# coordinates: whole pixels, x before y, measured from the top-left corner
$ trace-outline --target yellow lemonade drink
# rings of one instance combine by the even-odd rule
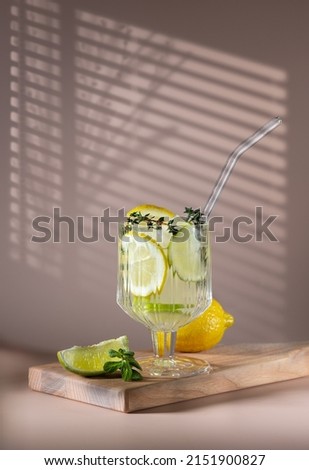
[[[187,223],[182,225],[176,234],[171,234],[167,242],[165,237],[163,245],[155,229],[135,228],[127,232],[125,224],[121,227],[119,242],[119,249],[118,292],[117,300],[120,305],[131,317],[147,326],[153,331],[162,331],[166,332],[175,331],[180,327],[188,323],[204,311],[211,304],[211,277],[209,235],[207,224],[197,225]]]
[[[118,276],[117,301],[120,307],[134,319],[142,323],[151,330],[153,349],[153,356],[139,358],[143,376],[158,377],[181,377],[204,372],[209,373],[211,368],[207,361],[196,358],[187,358],[174,355],[177,330],[198,316],[207,309],[212,300],[211,279],[210,244],[208,226],[202,219],[200,211],[186,208],[187,217],[181,218],[164,208],[143,205],[139,206],[128,213],[126,222],[119,225]]]

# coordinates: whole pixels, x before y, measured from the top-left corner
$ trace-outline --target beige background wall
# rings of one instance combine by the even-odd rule
[[[180,213],[185,205],[197,207],[204,203],[229,153],[242,140],[273,116],[281,115],[285,124],[242,158],[212,215],[224,215],[226,227],[239,215],[254,216],[256,206],[263,206],[264,217],[278,215],[271,228],[279,241],[213,243],[214,294],[235,317],[236,324],[225,337],[225,342],[308,340],[307,286],[308,274],[308,133],[309,33],[308,24],[309,5],[305,0],[218,1],[208,0],[175,1],[106,0],[2,0],[0,20],[1,68],[1,173],[0,289],[1,309],[0,343],[52,351],[72,345],[92,343],[122,334],[128,334],[133,348],[147,347],[150,343],[147,331],[124,314],[115,304],[116,245],[102,239],[97,243],[66,243],[67,232],[62,230],[62,243],[35,244],[30,242],[32,219],[39,215],[51,215],[53,207],[60,207],[64,216],[100,216],[107,206],[114,216],[121,207],[129,208],[141,202],[160,204]]]

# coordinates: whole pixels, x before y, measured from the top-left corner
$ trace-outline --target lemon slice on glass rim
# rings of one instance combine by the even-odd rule
[[[176,217],[176,214],[166,208],[155,205],[149,204],[145,204],[143,205],[139,205],[133,208],[127,212],[126,216],[129,218],[131,214],[135,213],[139,213],[143,216],[147,215],[155,221],[164,216],[164,221],[160,229],[147,227],[147,222],[143,221],[139,223],[139,229],[145,233],[159,244],[164,250],[168,245],[172,236],[172,235],[168,230],[168,222]]]

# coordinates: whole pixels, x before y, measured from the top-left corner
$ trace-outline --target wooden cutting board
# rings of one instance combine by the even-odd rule
[[[282,343],[278,344],[246,344],[218,347],[208,352],[191,355],[207,359],[213,367],[213,372],[209,374],[201,374],[193,377],[173,379],[145,379],[140,382],[131,382],[127,383],[118,378],[85,378],[67,371],[58,363],[35,366],[29,369],[29,387],[34,390],[123,412],[130,412],[197,398],[243,389],[256,386],[293,379],[309,375],[309,343]]]

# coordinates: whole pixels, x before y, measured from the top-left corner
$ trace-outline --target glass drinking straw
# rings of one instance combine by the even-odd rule
[[[177,310],[177,305],[181,304],[181,311],[183,302],[178,300],[179,291],[185,291],[185,308],[193,318],[197,316],[198,310],[203,310],[208,300],[211,300],[211,277],[208,257],[204,255],[201,259],[208,266],[200,269],[207,274],[198,281],[183,280],[178,276],[174,276],[174,272],[170,266],[170,279],[165,291],[153,293],[153,299],[141,296],[133,296],[130,279],[132,267],[134,263],[130,262],[130,248],[126,249],[125,261],[121,261],[123,247],[120,243],[119,271],[117,301],[124,311],[153,330],[152,336],[155,355],[150,357],[141,359],[144,374],[154,377],[183,377],[202,372],[210,372],[211,368],[207,362],[197,358],[178,358],[174,356],[174,350],[177,328],[182,325],[177,323],[177,316],[172,313]],[[239,145],[230,155],[219,177],[203,212],[207,221],[216,201],[237,161],[242,154],[278,126],[283,121],[277,117],[267,123]],[[143,274],[143,262],[138,262],[137,267],[138,271],[136,278],[139,283],[138,287],[142,286]],[[188,248],[183,254],[183,259],[187,256],[186,264],[194,270],[194,262],[192,265],[192,254]],[[201,246],[199,251],[195,251],[198,244],[202,245],[202,238],[189,246],[193,248],[194,253],[202,253]],[[171,313],[171,318],[169,324],[164,323]],[[148,316],[152,307],[154,316]],[[208,227],[203,223],[207,235]],[[196,313],[192,313],[196,307]],[[161,329],[155,329],[154,325]]]
[[[208,221],[211,212],[218,198],[230,175],[240,156],[244,154],[247,150],[253,146],[264,137],[271,132],[276,128],[282,123],[282,119],[279,117],[275,117],[268,122],[249,137],[237,146],[233,152],[229,156],[225,166],[223,168],[219,177],[207,202],[203,210],[206,221]]]

